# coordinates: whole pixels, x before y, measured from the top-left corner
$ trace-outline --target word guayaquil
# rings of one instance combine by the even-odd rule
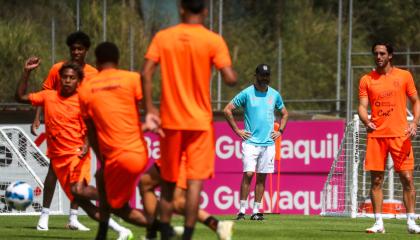
[[[302,159],[305,165],[309,165],[311,159],[326,159],[335,157],[339,148],[339,135],[337,134],[327,133],[323,138],[315,139],[300,139],[295,141],[287,140],[283,140],[281,143],[281,153],[282,159]],[[242,159],[241,146],[241,140],[235,140],[230,136],[226,135],[222,135],[217,138],[215,144],[216,156],[221,159],[227,159],[233,158]],[[150,137],[145,137],[146,142],[149,150],[149,157],[155,159],[160,159],[160,144],[158,140],[152,141]]]

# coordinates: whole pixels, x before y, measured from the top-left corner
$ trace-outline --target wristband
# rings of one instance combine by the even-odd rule
[[[279,129],[279,131],[282,135],[284,130],[283,129]]]

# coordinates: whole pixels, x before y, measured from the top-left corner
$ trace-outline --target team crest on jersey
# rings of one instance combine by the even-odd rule
[[[268,99],[267,103],[270,105],[273,103],[273,99],[271,95]]]
[[[400,85],[399,80],[394,80],[393,84],[394,86],[395,87],[399,87]]]

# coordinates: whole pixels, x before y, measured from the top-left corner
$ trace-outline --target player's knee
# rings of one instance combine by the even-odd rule
[[[73,185],[72,185],[70,189],[72,194],[77,198],[78,197],[82,194],[82,188],[79,184],[75,184]]]
[[[174,211],[178,213],[179,214],[183,214],[185,207],[185,202],[186,204],[185,198],[181,197],[175,197],[173,200],[173,205]]]
[[[144,192],[153,190],[153,184],[149,176],[147,175],[142,175],[139,182],[138,187],[139,185],[140,190]]]
[[[245,172],[244,175],[247,179],[251,179],[254,175],[254,172]]]

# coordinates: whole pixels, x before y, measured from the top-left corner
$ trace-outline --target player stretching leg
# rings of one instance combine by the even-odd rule
[[[415,215],[416,193],[413,176],[414,164],[414,158],[411,140],[417,133],[417,127],[420,116],[420,103],[414,81],[410,72],[397,68],[392,65],[393,52],[393,47],[389,44],[385,42],[377,42],[372,47],[372,52],[375,58],[376,68],[361,78],[359,85],[359,103],[358,112],[360,119],[366,127],[368,132],[365,165],[365,170],[370,171],[371,177],[371,199],[375,216],[375,224],[370,228],[366,229],[366,233],[385,233],[382,215],[383,192],[382,187],[384,180],[384,171],[388,154],[391,154],[394,164],[394,169],[399,175],[403,189],[403,200],[407,214],[407,228],[409,233],[420,233],[420,228],[415,222]],[[413,106],[413,112],[414,118],[412,122],[407,122],[406,105],[407,97]],[[371,119],[368,118],[368,108],[369,104],[371,109]]]
[[[59,70],[61,81],[61,90],[58,92],[54,90],[44,90],[36,93],[26,94],[28,82],[28,76],[27,72],[32,70],[39,65],[39,58],[29,58],[25,64],[25,72],[16,92],[16,97],[19,102],[27,103],[31,103],[36,106],[43,106],[45,110],[45,118],[48,150],[47,154],[51,160],[51,164],[52,168],[68,198],[73,202],[79,203],[89,216],[96,220],[99,220],[99,209],[93,205],[90,200],[98,200],[98,192],[94,187],[86,185],[90,180],[90,160],[89,147],[86,134],[86,128],[82,119],[79,106],[79,101],[76,89],[83,77],[83,72],[80,66],[76,63],[64,63]],[[127,239],[132,235],[131,231],[119,225],[110,218],[109,224],[111,228],[120,234],[119,239]]]
[[[70,56],[70,60],[76,62],[83,67],[84,75],[84,82],[92,75],[97,73],[96,69],[90,65],[85,63],[85,58],[91,43],[89,36],[84,33],[79,31],[71,34],[67,37],[66,43],[69,49]],[[50,164],[44,183],[43,198],[43,207],[37,226],[37,230],[46,231],[48,230],[49,210],[54,193],[57,180],[57,178]],[[59,75],[59,70],[64,62],[62,61],[53,65],[50,70],[48,75],[43,84],[43,90],[55,90],[60,91],[60,87],[61,85]],[[78,210],[78,205],[72,201],[70,208],[69,222],[66,226],[70,229],[84,231],[91,230],[79,222],[77,218]],[[40,124],[40,120],[41,107],[36,107],[36,113],[34,121],[31,127],[31,133],[36,136],[37,135],[36,131]],[[30,71],[26,73],[30,74]]]
[[[100,200],[100,223],[96,239],[106,239],[108,224],[109,213],[114,213],[130,223],[146,227],[149,223],[143,213],[130,207],[128,203],[136,187],[138,178],[146,166],[148,159],[147,147],[143,135],[139,113],[138,104],[142,97],[140,74],[118,69],[119,55],[119,49],[114,43],[104,42],[96,46],[95,53],[99,73],[87,82],[82,84],[78,91],[83,118],[87,124],[90,142],[101,162],[101,166],[97,173],[97,183]],[[145,129],[151,129],[147,126],[159,121],[158,116],[156,119],[146,118]]]
[[[146,216],[154,220],[156,218],[158,201],[154,191],[160,184],[161,180],[160,173],[160,160],[158,160],[149,168],[147,172],[143,174],[140,180],[139,185]],[[234,222],[230,221],[220,221],[205,211],[200,209],[198,212],[198,221],[204,224],[217,234],[218,238],[222,240],[227,240],[231,239]],[[181,162],[179,179],[178,179],[174,193],[173,205],[174,212],[178,214],[184,215],[185,213],[186,191],[187,185],[185,165],[185,156],[183,156]],[[147,228],[146,240],[157,239],[157,230],[156,224],[152,224],[151,228]]]
[[[266,64],[259,64],[256,69],[256,79],[253,85],[243,90],[237,95],[233,99],[224,109],[225,116],[229,124],[235,133],[243,140],[242,144],[243,164],[243,176],[241,184],[240,199],[240,209],[236,220],[245,219],[246,209],[248,205],[247,199],[249,194],[250,184],[255,171],[256,173],[255,198],[251,220],[264,220],[263,214],[258,211],[261,207],[261,202],[265,187],[265,182],[267,173],[274,173],[274,168],[275,146],[274,141],[281,136],[287,123],[288,113],[278,92],[269,86],[270,78],[270,67]],[[239,129],[234,119],[232,111],[239,107],[243,107],[245,116],[245,130]],[[274,131],[274,109],[280,110],[282,116],[279,131]]]

